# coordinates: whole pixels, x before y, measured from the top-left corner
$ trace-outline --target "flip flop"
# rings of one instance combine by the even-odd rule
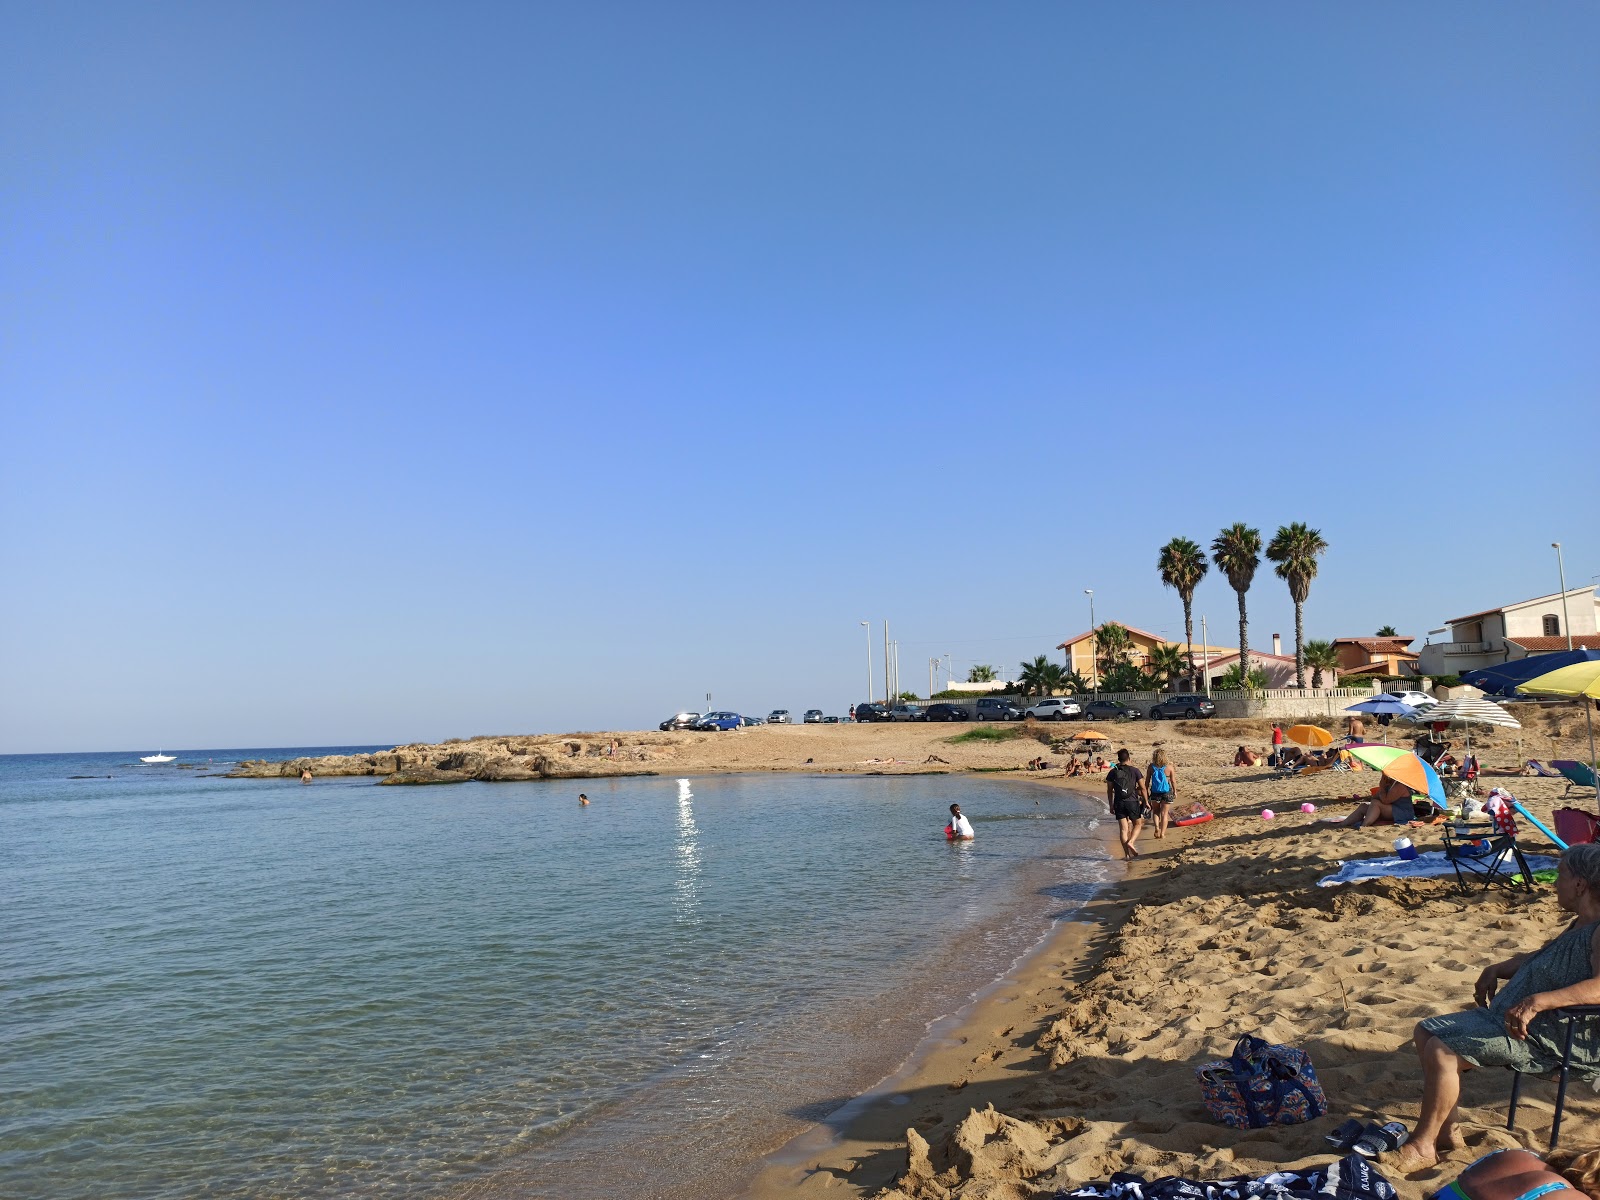
[[[1359,1119],[1351,1118],[1323,1137],[1326,1142],[1342,1152],[1349,1152],[1365,1131],[1365,1125]]]
[[[1396,1121],[1389,1121],[1380,1125],[1376,1123],[1369,1124],[1365,1131],[1352,1147],[1355,1152],[1366,1158],[1373,1159],[1383,1154],[1397,1149],[1409,1139],[1409,1132],[1404,1125]]]

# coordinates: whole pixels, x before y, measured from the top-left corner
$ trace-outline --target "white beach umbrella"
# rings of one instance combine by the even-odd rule
[[[1481,698],[1462,698],[1452,700],[1421,710],[1412,720],[1420,724],[1462,724],[1466,726],[1466,753],[1471,754],[1470,727],[1474,724],[1482,724],[1520,730],[1521,723],[1502,707],[1492,701]]]

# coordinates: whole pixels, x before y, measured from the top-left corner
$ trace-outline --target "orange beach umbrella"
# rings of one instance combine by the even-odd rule
[[[1079,732],[1072,735],[1072,740],[1091,741],[1110,741],[1109,737],[1100,731],[1091,729]]]
[[[1334,739],[1330,732],[1318,726],[1305,724],[1291,726],[1284,734],[1290,740],[1302,746],[1317,748],[1329,746]]]

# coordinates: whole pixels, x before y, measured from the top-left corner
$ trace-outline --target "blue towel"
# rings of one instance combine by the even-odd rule
[[[1330,886],[1381,877],[1429,877],[1451,875],[1454,869],[1442,850],[1419,853],[1414,860],[1405,860],[1395,856],[1357,860],[1343,863],[1337,872],[1319,880],[1319,886]],[[1524,855],[1532,871],[1553,870],[1557,867],[1557,859],[1536,855]],[[1510,873],[1518,873],[1513,862]]]

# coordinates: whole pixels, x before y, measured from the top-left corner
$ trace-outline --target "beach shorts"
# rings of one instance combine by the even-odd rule
[[[1132,820],[1139,819],[1143,814],[1143,806],[1137,798],[1116,801],[1113,807],[1113,813],[1116,818]]]
[[[1172,800],[1172,791],[1153,791],[1150,796],[1150,801],[1151,805],[1169,804]]]

